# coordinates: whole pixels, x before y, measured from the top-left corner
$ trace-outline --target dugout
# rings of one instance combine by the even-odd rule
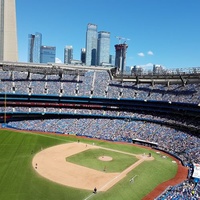
[[[137,144],[150,147],[158,147],[158,143],[156,143],[144,140],[138,139],[132,139],[132,142],[135,144]]]

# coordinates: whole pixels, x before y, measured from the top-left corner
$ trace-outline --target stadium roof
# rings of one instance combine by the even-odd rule
[[[200,69],[191,71],[185,71],[181,70],[181,71],[177,70],[176,72],[173,71],[169,73],[165,74],[156,74],[152,73],[146,74],[147,73],[142,74],[128,75],[122,73],[118,71],[116,67],[100,66],[73,65],[72,64],[50,63],[45,64],[43,63],[34,63],[16,62],[12,62],[0,61],[0,67],[5,71],[16,71],[41,74],[50,75],[56,74],[62,77],[62,74],[79,75],[83,76],[87,71],[105,71],[108,73],[111,80],[115,80],[119,82],[132,82],[136,84],[152,84],[150,85],[159,84],[163,84],[167,85],[176,84],[181,84],[183,85],[191,83],[200,83]]]

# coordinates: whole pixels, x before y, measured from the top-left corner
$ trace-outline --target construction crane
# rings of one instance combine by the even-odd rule
[[[130,39],[118,36],[115,37],[118,39],[118,44],[122,44],[121,40],[122,41],[125,41],[123,43],[125,44],[129,39],[130,41]]]

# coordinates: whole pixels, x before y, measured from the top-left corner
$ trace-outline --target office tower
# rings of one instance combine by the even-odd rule
[[[131,68],[131,74],[134,75],[141,75],[143,71],[143,68],[140,66],[136,65],[132,67]]]
[[[15,0],[0,0],[0,60],[5,61],[14,61],[14,62],[18,61],[17,37],[16,18],[16,11]]]
[[[37,32],[36,31],[35,35],[33,34],[29,34],[28,37],[28,62],[40,63],[40,52],[42,44],[42,34]]]
[[[98,34],[98,40],[97,57],[97,65],[101,65],[110,63],[109,62],[110,48],[110,32],[102,31],[101,30]]]
[[[85,48],[81,48],[81,61],[84,65],[86,62],[86,49]]]
[[[162,74],[163,71],[163,67],[160,65],[155,65],[154,63],[153,68],[153,74]]]
[[[113,67],[115,64],[115,57],[112,55],[110,55],[109,58],[109,62]]]
[[[43,63],[55,63],[56,47],[50,46],[41,46],[40,55],[40,62]]]
[[[71,62],[73,59],[73,47],[71,46],[66,46],[64,49],[64,63],[67,64],[71,64]]]
[[[128,47],[128,45],[124,43],[125,44],[119,44],[115,45],[116,54],[115,57],[115,65],[118,69],[120,73],[121,71],[122,75],[126,66],[126,51]]]
[[[97,25],[93,24],[88,23],[90,24],[87,25],[86,40],[86,65],[96,65],[97,63]]]

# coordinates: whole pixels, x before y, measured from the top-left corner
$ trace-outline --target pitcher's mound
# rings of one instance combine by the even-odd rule
[[[112,157],[108,156],[100,156],[98,159],[102,161],[111,161],[112,159]]]

